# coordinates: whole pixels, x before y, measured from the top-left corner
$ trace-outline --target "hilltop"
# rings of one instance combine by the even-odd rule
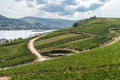
[[[34,43],[34,45],[37,50],[41,55],[49,57],[54,59],[49,60],[47,61],[34,63],[18,67],[14,67],[10,69],[0,71],[0,76],[6,76],[11,77],[12,80],[27,80],[31,79],[40,80],[67,80],[103,80],[107,79],[109,80],[113,79],[115,80],[120,79],[119,75],[120,73],[120,59],[119,61],[120,56],[119,51],[120,53],[120,22],[119,24],[120,20],[119,18],[92,18],[88,19],[84,19],[86,20],[76,22],[73,27],[59,30],[49,33],[45,34],[40,37],[36,37],[38,38]],[[15,66],[10,63],[8,64],[12,66]],[[18,47],[20,44],[18,46],[17,42],[15,45]],[[8,44],[7,46],[6,44],[5,48],[8,48]],[[4,65],[4,67],[9,67],[7,66],[9,65]],[[5,51],[1,49],[1,52]],[[14,46],[14,43],[13,45],[9,45],[10,46]],[[23,42],[22,42],[22,43],[26,44]],[[1,57],[4,58],[4,56]],[[10,59],[5,60],[6,61]],[[1,62],[4,63],[4,62],[5,61]]]

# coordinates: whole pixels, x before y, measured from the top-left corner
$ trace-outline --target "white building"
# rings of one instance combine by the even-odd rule
[[[0,43],[6,42],[8,40],[6,39],[0,39]]]

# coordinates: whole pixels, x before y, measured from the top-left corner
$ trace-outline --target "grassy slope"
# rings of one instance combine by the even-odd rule
[[[71,80],[75,78],[76,79],[86,78],[90,79],[94,78],[97,79],[97,77],[99,78],[103,78],[105,79],[110,78],[114,79],[118,77],[119,73],[120,59],[120,53],[119,55],[120,49],[120,42],[118,42],[108,47],[102,48],[97,48],[89,52],[78,54],[77,54],[70,56],[66,56],[61,58],[48,61],[37,63],[31,65],[23,66],[25,67],[14,68],[9,70],[3,71],[0,72],[0,75],[4,75],[17,76],[18,80],[25,80],[26,78],[28,79],[30,78],[35,79],[37,78],[38,80],[42,77],[44,79],[46,79],[46,77],[52,80],[59,78],[59,80],[62,78],[65,79],[71,79]],[[58,76],[63,76],[61,77],[56,77]],[[36,73],[37,77],[35,75]],[[33,76],[30,75],[32,74]],[[100,77],[98,77],[99,75]],[[76,74],[78,75],[75,75]],[[72,76],[74,77],[71,77]],[[22,79],[23,78],[25,79]]]
[[[120,22],[120,19],[111,19],[100,18],[96,19],[86,20],[82,22],[80,22],[78,23],[78,27],[67,28],[67,29],[57,31],[49,34],[43,37],[35,42],[35,47],[40,51],[44,51],[44,52],[51,49],[60,48],[68,48],[83,51],[81,50],[86,50],[91,49],[97,47],[102,44],[110,40],[114,37],[116,36],[116,34],[109,31],[111,28],[115,28],[119,30],[120,26],[118,25],[120,25],[119,20]],[[76,40],[75,38],[75,35],[79,35],[82,31],[82,33],[88,33],[86,34],[84,34],[85,36],[81,38],[77,38],[81,36],[77,36]],[[82,40],[87,38],[91,36],[90,35],[88,37],[88,34],[94,35],[94,36],[91,37],[94,37],[87,40]],[[73,35],[74,35],[73,38],[72,35]],[[70,36],[71,33],[71,37]],[[83,34],[82,35],[83,36]]]
[[[39,45],[46,44],[48,43],[57,41],[61,39],[70,38],[78,35],[72,34],[65,34],[63,35],[62,35],[50,38],[41,40],[36,42],[36,46]],[[39,43],[40,43],[41,44],[39,44]]]
[[[27,49],[27,45],[26,44],[28,40],[24,39],[26,40],[19,40],[15,41],[2,44],[0,44],[1,48],[0,46],[0,66],[1,68],[4,67],[16,66],[17,65],[30,62],[34,60],[35,58],[35,56],[31,54],[29,50]]]
[[[107,79],[120,79],[119,75],[120,73],[120,53],[119,55],[120,49],[120,42],[118,42],[110,46],[108,46],[104,48],[96,48],[91,51],[82,53],[80,54],[74,54],[70,56],[66,56],[48,61],[37,63],[20,67],[2,71],[0,71],[0,74],[1,76],[6,75],[14,77],[11,79],[16,80],[27,80],[32,79],[37,80],[41,79],[42,80],[79,80],[79,79],[86,80],[86,79],[91,80],[102,79],[100,80]],[[86,40],[77,39],[75,44],[67,42],[61,45],[60,43],[59,46],[60,47],[68,47],[72,48],[76,47],[79,49],[83,49],[83,50],[91,48],[91,46],[89,47],[88,45],[92,45],[92,49],[93,48],[97,46],[95,45],[100,46],[98,45],[107,41],[116,36],[115,34],[111,34],[109,31],[110,28],[115,28],[119,30],[120,26],[119,27],[120,23],[119,24],[120,19],[105,19],[101,18],[97,19],[94,19],[83,22],[79,22],[79,26],[85,26],[83,27],[79,27],[66,29],[57,31],[49,34],[44,37],[40,38],[36,43],[38,44],[36,45],[42,45],[40,44],[44,39],[46,40],[50,38],[54,38],[59,36],[63,36],[63,34],[74,32],[84,32],[96,35],[96,36],[91,37],[93,38],[85,39],[89,37],[87,37],[81,38]],[[59,45],[58,44],[54,44],[53,50],[56,46],[54,45]],[[47,43],[45,45],[50,44],[51,46],[51,42]],[[54,41],[55,40],[51,41],[54,42]],[[58,40],[57,40],[58,42],[60,41]],[[50,46],[49,46],[47,47],[52,47]],[[38,47],[37,47],[38,49],[40,48]],[[61,40],[64,42],[62,39]]]

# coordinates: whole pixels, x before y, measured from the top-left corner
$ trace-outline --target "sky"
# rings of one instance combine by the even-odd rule
[[[120,18],[120,0],[0,0],[0,14],[10,18],[20,18],[28,16],[44,18],[52,18],[61,19],[78,20],[88,18],[92,16],[103,17],[109,17]]]

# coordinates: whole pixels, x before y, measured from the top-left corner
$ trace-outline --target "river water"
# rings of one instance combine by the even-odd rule
[[[40,33],[45,33],[50,32],[55,30],[43,30],[45,31],[41,30],[37,31],[27,30],[0,30],[0,39],[12,39],[25,38],[30,37],[32,35]]]

